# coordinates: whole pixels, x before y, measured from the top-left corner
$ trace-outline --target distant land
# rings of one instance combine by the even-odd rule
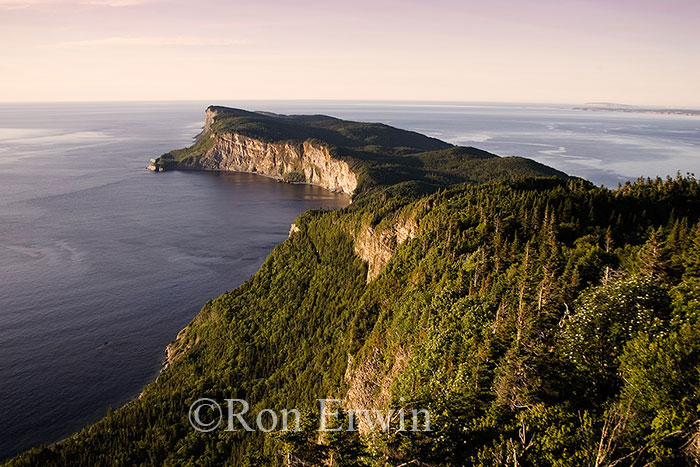
[[[695,117],[700,116],[700,110],[679,108],[657,107],[642,107],[604,102],[594,102],[592,103],[586,103],[581,107],[575,107],[574,110],[597,111],[607,111],[633,113],[663,114],[668,115],[678,115],[691,116]]]
[[[529,159],[518,157],[501,157],[476,148],[456,146],[415,132],[403,130],[379,123],[354,122],[323,115],[281,115],[268,112],[255,112],[219,106],[211,106],[206,109],[204,127],[195,144],[188,148],[172,151],[152,160],[148,168],[156,172],[176,169],[250,172],[288,182],[318,185],[333,191],[352,195],[402,182],[412,182],[427,190],[465,182],[480,183],[499,177],[552,177],[569,178],[567,174]]]

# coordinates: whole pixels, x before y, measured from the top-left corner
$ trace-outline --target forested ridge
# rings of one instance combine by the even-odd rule
[[[9,466],[62,465],[419,466],[569,466],[700,465],[700,186],[693,176],[637,181],[613,190],[596,186],[524,158],[504,158],[379,124],[346,121],[324,116],[286,116],[215,107],[209,109],[204,135],[193,146],[161,157],[157,163],[172,164],[203,152],[217,134],[240,134],[263,141],[322,141],[359,176],[352,205],[339,211],[309,211],[296,219],[288,239],[273,250],[258,272],[241,286],[210,301],[169,347],[169,365],[138,398],[62,442],[29,450],[8,461]],[[300,409],[302,431],[196,431],[187,416],[191,403],[202,398],[247,400],[251,416],[263,409]],[[348,424],[357,410],[427,411],[431,431],[375,430],[360,424],[359,431],[319,432],[319,399],[340,399],[338,423]]]
[[[61,443],[28,451],[9,461],[9,465],[474,465],[569,466],[698,465],[700,450],[700,222],[700,188],[695,178],[679,177],[672,180],[643,180],[614,189],[595,188],[582,181],[551,178],[499,180],[479,185],[458,185],[428,193],[414,183],[397,184],[361,196],[344,211],[309,211],[296,220],[297,231],[271,253],[259,271],[240,287],[208,302],[174,345],[182,354],[139,398]],[[256,408],[302,408],[305,430],[299,433],[198,432],[189,427],[187,410],[200,397],[247,399]],[[346,410],[364,404],[375,408],[428,407],[433,432],[378,432],[321,434],[316,431],[317,398],[339,398]],[[367,266],[353,251],[358,231],[369,225],[377,235],[399,222],[416,225],[414,237],[396,245],[390,261],[375,279],[366,282]]]

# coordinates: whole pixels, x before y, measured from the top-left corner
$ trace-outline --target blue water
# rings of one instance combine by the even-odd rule
[[[347,204],[348,198],[314,187],[283,184],[256,175],[168,172],[156,175],[144,169],[150,157],[188,144],[201,126],[203,104],[40,106],[0,106],[0,458],[41,442],[52,442],[101,417],[109,406],[121,406],[157,375],[166,345],[192,319],[207,300],[235,287],[256,271],[271,249],[286,238],[292,220],[305,210],[321,207],[336,208]]]
[[[285,103],[243,102],[238,104],[280,112],[323,113],[345,118],[381,122],[416,131],[456,144],[477,147],[502,156],[521,156],[531,158],[570,174],[585,178],[597,184],[616,187],[618,183],[643,177],[651,177],[691,173],[700,174],[700,117],[575,110],[573,106],[500,104],[470,104],[448,103],[435,104],[399,103],[355,103],[293,102]]]
[[[257,269],[271,249],[286,238],[290,222],[303,211],[316,207],[339,208],[349,200],[314,187],[281,184],[255,175],[168,172],[156,175],[143,169],[150,158],[171,149],[186,146],[201,128],[206,101],[178,103],[0,104],[0,459],[36,444],[54,442],[102,416],[109,406],[119,406],[137,395],[158,373],[165,345],[193,318],[205,301],[237,286]],[[379,121],[428,134],[455,143],[475,146],[503,155],[522,155],[611,187],[629,178],[700,171],[700,118],[576,111],[566,107],[545,106],[311,102],[238,102],[216,102],[218,104],[289,113],[322,113],[359,120]]]

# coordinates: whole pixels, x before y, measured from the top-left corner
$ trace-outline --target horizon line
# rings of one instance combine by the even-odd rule
[[[700,104],[690,104],[686,106],[651,104],[630,104],[614,102],[600,101],[573,102],[537,101],[483,100],[468,100],[458,99],[454,100],[438,99],[373,99],[351,98],[222,98],[218,99],[195,98],[191,99],[121,99],[87,100],[18,100],[0,101],[0,105],[11,104],[66,104],[131,103],[165,103],[188,102],[230,102],[234,101],[249,102],[333,102],[352,103],[405,103],[428,104],[476,104],[489,105],[500,104],[573,106],[592,105],[612,107],[625,107],[642,109],[681,110],[700,111]]]

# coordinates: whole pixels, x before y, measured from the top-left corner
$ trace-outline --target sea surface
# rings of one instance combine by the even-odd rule
[[[291,221],[306,209],[344,207],[349,199],[315,187],[283,184],[256,175],[183,172],[150,173],[144,169],[149,159],[175,148],[187,146],[202,127],[204,108],[211,103],[286,113],[321,113],[352,119],[383,122],[460,144],[474,146],[502,155],[527,156],[564,171],[610,187],[636,177],[676,175],[676,171],[700,173],[700,117],[574,111],[572,106],[434,103],[220,101],[210,102],[43,104],[0,104],[0,460],[36,444],[56,442],[104,415],[108,407],[118,407],[134,397],[158,375],[165,347],[209,299],[238,286],[256,271],[274,246],[286,238]]]

